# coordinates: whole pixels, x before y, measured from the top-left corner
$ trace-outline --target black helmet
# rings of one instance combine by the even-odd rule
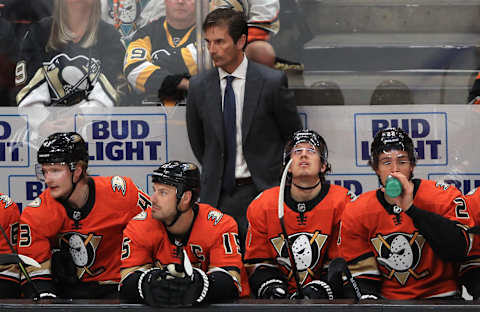
[[[406,132],[399,128],[387,128],[379,131],[375,136],[373,142],[371,146],[371,154],[369,163],[375,170],[378,166],[378,157],[381,153],[390,151],[391,150],[396,150],[407,151],[410,162],[414,165],[416,161],[415,152],[412,139],[408,135]]]
[[[196,201],[200,190],[200,175],[198,167],[192,163],[173,160],[163,164],[152,173],[152,182],[170,185],[176,187],[177,191],[177,199],[180,199],[185,191],[192,190],[192,203]]]
[[[74,168],[74,164],[81,160],[88,163],[89,157],[85,141],[83,139],[77,132],[59,132],[51,135],[44,140],[37,153],[37,161],[39,164],[52,163],[63,163],[70,164],[73,171]],[[72,168],[73,163],[73,170]]]
[[[326,164],[327,168],[325,172],[326,173],[330,171],[331,167],[328,161],[328,149],[325,141],[321,135],[314,131],[309,129],[304,129],[294,132],[288,141],[284,149],[283,160],[283,168],[285,168],[289,161],[291,152],[294,147],[295,146],[300,143],[309,143],[314,146],[319,153],[322,163]],[[324,174],[319,173],[323,183],[324,181]]]

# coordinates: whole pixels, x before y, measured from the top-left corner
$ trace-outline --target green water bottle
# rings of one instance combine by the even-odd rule
[[[391,176],[388,176],[385,185],[385,191],[388,196],[392,198],[398,197],[401,194],[402,190],[402,186],[399,180]]]

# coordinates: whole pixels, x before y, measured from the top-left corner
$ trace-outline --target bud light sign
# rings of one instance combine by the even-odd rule
[[[356,166],[361,167],[366,167],[370,158],[370,150],[373,139],[378,131],[391,127],[400,128],[407,132],[412,139],[417,157],[417,166],[429,166],[448,165],[447,114],[444,112],[428,112],[426,113],[359,113],[355,114],[355,148]]]
[[[452,184],[453,185],[460,190],[463,194],[467,194],[474,189],[480,187],[480,173],[454,173],[456,174],[448,173],[432,173],[428,175],[428,179],[439,181],[441,180],[448,184]]]
[[[166,161],[168,153],[167,134],[167,122],[166,115],[161,113],[154,114],[123,114],[101,115],[82,115],[82,121],[86,121],[85,129],[87,134],[85,138],[88,143],[88,148],[90,160],[89,166],[154,166],[161,162]]]
[[[21,115],[0,115],[0,167],[9,168],[28,167],[30,164],[28,135],[25,135],[28,128],[26,120]]]

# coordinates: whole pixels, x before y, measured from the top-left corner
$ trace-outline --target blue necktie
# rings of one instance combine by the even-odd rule
[[[232,86],[232,82],[235,77],[233,76],[226,76],[225,78],[227,82],[224,95],[224,106],[223,110],[224,124],[224,132],[225,160],[224,164],[223,187],[224,191],[228,194],[232,193],[235,187],[235,174],[236,152],[236,110],[235,95]]]

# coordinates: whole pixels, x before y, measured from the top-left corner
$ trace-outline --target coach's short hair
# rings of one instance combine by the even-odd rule
[[[241,12],[228,8],[219,8],[214,10],[207,15],[203,24],[202,28],[204,32],[210,28],[216,26],[227,26],[229,34],[232,38],[235,44],[239,40],[242,35],[248,36],[248,29],[246,20],[245,15]]]

